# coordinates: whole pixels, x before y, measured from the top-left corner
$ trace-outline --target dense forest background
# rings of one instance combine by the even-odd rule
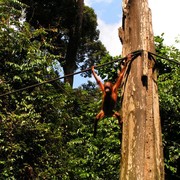
[[[95,84],[90,81],[73,90],[73,76],[64,79],[64,81],[59,80],[50,82],[15,93],[13,91],[56,78],[60,77],[60,73],[66,75],[74,72],[78,69],[80,70],[88,68],[94,64],[98,64],[110,61],[119,57],[111,57],[102,43],[99,39],[99,32],[97,28],[97,18],[93,9],[84,5],[83,0],[44,0],[40,1],[36,0],[0,0],[0,47],[0,179],[59,179],[68,180],[93,179],[114,180],[119,179],[121,136],[121,131],[117,121],[113,118],[107,118],[99,122],[97,138],[93,138],[93,124],[94,118],[100,107],[101,101],[101,96]],[[179,119],[180,115],[180,70],[177,64],[157,58],[158,82],[160,105],[160,109],[163,137],[164,155],[166,179],[179,179],[180,169]],[[157,54],[170,59],[180,60],[180,51],[174,47],[163,45],[163,34],[155,38],[156,50]],[[107,77],[113,81],[116,77],[117,65],[115,64],[99,69],[99,73],[103,79]],[[85,77],[91,76],[91,72],[81,73]],[[12,92],[7,95],[6,92]]]

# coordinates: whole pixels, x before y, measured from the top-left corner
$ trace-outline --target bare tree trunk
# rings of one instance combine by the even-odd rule
[[[79,45],[79,42],[81,34],[82,24],[83,16],[84,0],[77,0],[76,3],[77,9],[77,13],[74,25],[70,30],[69,35],[69,41],[68,45],[65,59],[66,63],[63,66],[64,73],[65,75],[74,73],[74,72],[77,68],[76,63],[77,53]],[[68,76],[70,77],[66,77],[64,81],[69,83],[72,87],[73,85],[73,81],[74,77],[72,76]]]
[[[147,0],[123,0],[123,23],[121,28],[119,28],[119,36],[123,46],[123,56],[125,56],[131,52],[142,49],[144,53],[133,61],[130,67],[130,71],[127,77],[127,80],[124,87],[123,97],[122,112],[123,125],[122,146],[121,154],[122,156],[120,174],[120,180],[164,180],[164,165],[163,161],[161,129],[159,113],[159,106],[158,93],[156,79],[156,73],[154,69],[154,61],[149,57],[147,52],[155,52],[154,43],[154,37],[152,29],[151,14]]]

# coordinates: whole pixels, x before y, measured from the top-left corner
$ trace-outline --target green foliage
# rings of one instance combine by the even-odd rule
[[[108,178],[118,179],[119,169],[119,128],[116,121],[112,118],[100,122],[98,128],[98,139],[92,137],[94,117],[100,108],[100,104],[99,100],[101,96],[96,90],[94,85],[90,84],[82,89],[72,90],[69,86],[57,81],[50,84],[46,84],[33,88],[6,96],[0,97],[0,118],[1,122],[0,131],[0,179],[79,179],[85,179],[89,178],[96,179],[110,179]],[[60,54],[56,55],[52,50],[54,46],[47,35],[47,29],[42,28],[34,29],[26,22],[18,20],[21,18],[21,4],[11,5],[8,0],[4,5],[7,10],[1,12],[0,36],[1,40],[0,45],[0,84],[1,94],[41,82],[57,76],[53,65],[55,61],[61,58]],[[84,28],[89,26],[87,22],[93,23],[92,31],[83,31],[82,44],[87,42],[78,53],[81,55],[80,61],[92,57],[91,65],[104,54],[104,48],[98,38],[98,31],[96,31],[96,16],[91,8],[85,7],[85,17],[86,21],[83,25]],[[91,52],[87,49],[91,47]]]
[[[179,108],[180,110],[180,88],[179,90],[180,84],[180,70],[178,65],[171,62],[165,61],[158,58],[157,59],[158,62],[157,65],[159,72],[158,82],[160,101],[160,113],[162,124],[163,137],[164,151],[165,161],[166,175],[166,179],[176,179],[179,177],[178,172],[179,164],[178,162],[180,157],[179,130],[180,123],[179,121],[180,113]],[[180,51],[174,47],[172,45],[171,47],[163,45],[163,34],[160,38],[160,36],[156,37],[156,44],[158,55],[179,61],[180,57]]]
[[[99,63],[102,57],[108,54],[105,47],[99,39],[99,30],[97,30],[97,17],[93,9],[87,6],[83,6],[83,17],[82,23],[79,28],[82,27],[79,39],[76,39],[78,35],[74,36],[76,32],[78,15],[79,14],[77,4],[78,1],[68,0],[69,1],[64,0],[58,1],[60,0],[46,1],[48,0],[38,1],[39,0],[34,1],[24,0],[20,1],[30,6],[27,9],[27,20],[30,24],[36,28],[40,28],[38,27],[41,26],[45,28],[47,33],[46,37],[48,42],[51,46],[47,50],[56,55],[60,53],[64,56],[57,59],[63,69],[65,74],[67,70],[73,68],[73,73],[77,68],[84,69],[88,68],[96,63]],[[81,74],[86,77],[90,75],[89,71]],[[77,45],[78,46],[74,47],[75,39],[78,41]],[[77,52],[74,54],[75,50]],[[67,66],[70,64],[70,67]]]
[[[120,66],[120,63],[118,62],[114,63],[111,63],[105,66],[104,66],[98,70],[99,74],[102,79],[105,79],[105,81],[110,81],[114,83],[115,83],[118,75],[118,71]],[[102,58],[100,64],[104,64],[109,62],[122,58],[119,56],[113,57],[108,54]]]
[[[89,89],[88,92],[83,90],[79,90],[75,91],[76,96],[78,95],[77,101],[76,108],[79,117],[73,118],[73,122],[71,120],[71,124],[73,123],[74,126],[73,130],[72,127],[68,130],[70,138],[67,143],[67,150],[69,154],[68,163],[68,167],[65,179],[118,179],[119,175],[119,170],[120,156],[119,151],[120,145],[119,136],[121,131],[117,120],[113,118],[107,118],[100,121],[98,125],[98,129],[97,138],[93,138],[93,124],[95,116],[98,112],[97,108],[100,109],[100,104],[97,100],[101,96],[95,90]],[[75,127],[74,122],[78,122]],[[70,121],[65,123],[70,124]]]
[[[42,86],[6,96],[2,96],[0,99],[1,103],[0,108],[0,118],[1,122],[0,131],[0,179],[22,179],[40,177],[47,179],[51,179],[55,177],[61,178],[62,164],[64,164],[60,159],[61,155],[65,156],[65,153],[63,153],[61,128],[56,128],[59,124],[60,117],[59,109],[55,107],[64,102],[64,98],[61,100],[52,84],[47,84]],[[0,65],[1,69],[0,74],[1,83],[0,84],[1,94],[34,84],[45,80],[50,76],[57,76],[54,72],[47,71],[47,67],[52,66],[52,60],[56,57],[45,51],[44,52],[45,42],[36,41],[36,37],[43,37],[45,33],[43,29],[33,30],[30,27],[27,23],[19,22],[20,14],[10,10],[13,9],[20,8],[18,3],[15,7],[9,3],[4,3],[4,7],[8,8],[10,11],[4,11],[1,17],[3,21],[0,25],[0,36],[1,40],[0,45]]]

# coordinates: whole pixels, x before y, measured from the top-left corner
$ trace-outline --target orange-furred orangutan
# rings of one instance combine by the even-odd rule
[[[127,56],[129,57],[125,60],[123,67],[121,71],[119,71],[117,80],[114,84],[108,81],[103,84],[98,77],[94,70],[94,66],[93,65],[91,69],[94,76],[98,85],[99,85],[100,89],[103,93],[102,98],[102,106],[101,110],[97,115],[94,124],[94,137],[96,136],[97,126],[98,121],[101,119],[105,116],[110,117],[112,116],[117,118],[119,122],[120,125],[121,123],[121,117],[119,113],[118,112],[114,112],[114,109],[116,105],[117,101],[118,93],[118,89],[120,86],[122,82],[123,78],[126,68],[127,63],[128,63],[131,58],[131,56]]]

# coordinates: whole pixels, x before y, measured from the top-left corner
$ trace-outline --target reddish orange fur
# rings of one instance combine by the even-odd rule
[[[121,117],[119,113],[118,112],[114,112],[114,109],[117,102],[118,93],[118,89],[120,86],[122,82],[126,67],[127,62],[129,61],[131,57],[129,56],[126,61],[123,68],[122,68],[121,72],[118,73],[118,77],[116,83],[114,84],[110,82],[107,82],[104,84],[101,82],[94,70],[94,66],[92,66],[92,72],[96,80],[98,85],[99,85],[100,89],[103,93],[102,98],[103,101],[101,110],[97,115],[94,124],[94,136],[96,136],[97,126],[98,121],[104,117],[105,116],[109,117],[112,116],[117,118],[119,122],[119,126],[120,125],[122,121],[121,122]]]

